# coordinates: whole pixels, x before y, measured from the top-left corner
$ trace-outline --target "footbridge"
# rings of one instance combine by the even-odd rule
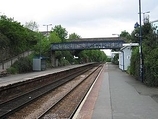
[[[72,42],[55,43],[53,43],[51,45],[51,49],[52,51],[67,50],[83,50],[88,49],[86,50],[91,49],[120,49],[123,45],[124,42],[125,44],[124,40],[118,37],[109,37],[105,38],[84,38],[78,39]]]
[[[51,44],[51,49],[52,53],[51,54],[52,66],[54,67],[56,66],[55,61],[56,63],[55,55],[55,51],[72,50],[79,51],[84,50],[101,49],[119,49],[123,47],[123,43],[125,43],[125,41],[119,37],[108,37],[104,38],[83,38],[75,40],[71,42],[54,43]]]

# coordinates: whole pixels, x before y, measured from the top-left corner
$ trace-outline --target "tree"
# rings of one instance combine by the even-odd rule
[[[105,62],[107,60],[107,56],[106,55],[103,51],[97,50],[84,50],[79,53],[80,62],[84,63],[87,62]]]
[[[52,43],[60,43],[62,41],[61,39],[55,31],[51,31],[50,36],[49,36],[50,47]],[[60,63],[62,57],[64,57],[62,51],[57,51],[55,52],[55,56],[59,60]],[[62,64],[61,62],[60,64]],[[49,51],[48,51],[49,52]],[[49,53],[50,54],[50,53]]]
[[[132,53],[130,65],[130,74],[134,76],[136,79],[139,79],[139,62],[140,64],[139,55],[139,48],[138,47],[134,47],[132,50]]]
[[[9,44],[9,40],[5,35],[0,32],[0,50],[7,48]]]
[[[143,51],[144,67],[144,81],[147,85],[154,86],[158,86],[158,79],[157,81],[158,75],[158,53],[157,55],[158,49],[158,39],[157,34],[154,33],[150,23],[145,23],[147,24],[144,24],[142,28],[143,40]]]
[[[79,55],[79,61],[80,63],[84,63],[88,61],[88,50],[84,50],[80,52],[79,51],[78,57]]]
[[[118,65],[119,64],[118,60],[119,58],[119,54],[117,54],[113,57],[112,62],[112,63]]]
[[[0,30],[1,34],[2,34],[7,37],[8,41],[7,42],[7,47],[9,48],[9,52],[6,54],[10,54],[10,57],[17,55],[18,55],[18,54],[30,49],[33,45],[33,42],[37,39],[35,38],[36,32],[34,32],[24,27],[18,22],[11,18],[7,18],[7,16],[1,16],[0,19]],[[5,45],[4,43],[3,45]]]
[[[53,29],[53,31],[57,34],[60,39],[61,37],[62,42],[65,42],[67,37],[68,33],[65,28],[64,28],[60,25],[56,25]]]
[[[125,38],[123,39],[127,42],[131,42],[131,35],[125,30],[121,32],[120,37]]]
[[[9,47],[13,50],[9,50],[13,53],[12,54],[18,53],[22,51],[24,47],[24,45],[26,42],[25,37],[23,37],[23,33],[21,32],[25,29],[20,25],[21,24],[17,22],[10,18],[8,18],[5,16],[1,16],[0,23],[0,32],[6,36],[7,36],[10,41]],[[17,46],[21,46],[22,47],[17,47]]]
[[[39,25],[34,21],[29,21],[31,22],[26,22],[25,24],[25,28],[27,28],[33,31],[38,31],[38,29]]]
[[[71,33],[73,34],[69,34],[69,38],[67,38],[71,41],[75,41],[76,39],[80,39],[82,37],[78,35],[75,33]]]
[[[131,36],[131,42],[135,43],[139,43],[139,33],[140,29],[138,28],[136,28],[132,31]]]
[[[55,31],[52,31],[50,34],[49,39],[50,43],[60,43],[61,41],[61,39]]]
[[[7,59],[7,57],[9,57],[8,53],[9,49],[9,40],[6,36],[1,33],[0,34],[0,62],[2,63],[2,67],[3,65],[3,61]],[[4,68],[5,67],[3,67],[3,68]]]
[[[142,26],[142,44],[143,62],[143,75],[144,73],[143,81],[144,83],[150,86],[158,86],[158,59],[158,53],[157,55],[158,49],[158,39],[157,34],[154,33],[150,23],[147,23]],[[130,69],[132,75],[139,79],[140,69],[139,71],[140,66],[139,68],[140,61],[139,60],[140,58],[139,53],[139,49],[138,47],[133,49],[131,60],[131,64]],[[139,43],[139,27],[132,32],[132,40],[134,41],[138,41]],[[134,34],[138,33],[138,38],[137,35]]]

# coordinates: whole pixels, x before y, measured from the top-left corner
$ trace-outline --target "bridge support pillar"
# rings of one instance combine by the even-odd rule
[[[56,62],[55,55],[55,51],[51,51],[51,63],[52,67],[56,67]]]

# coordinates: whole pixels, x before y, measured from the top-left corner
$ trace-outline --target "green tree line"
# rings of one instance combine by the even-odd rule
[[[15,21],[11,18],[7,18],[7,16],[1,16],[0,19],[0,49],[1,53],[0,58],[2,60],[8,59],[21,53],[25,51],[30,50],[37,41],[36,37],[35,37],[37,33],[30,30],[22,26],[19,22]]]
[[[154,32],[155,27],[152,27],[150,23],[145,23],[142,27],[142,44],[143,62],[143,82],[148,85],[151,86],[158,86],[158,34]],[[139,76],[139,67],[140,59],[139,61],[140,56],[139,53],[139,49],[137,48],[133,48],[133,51],[131,61],[131,68],[130,70],[132,75],[134,75],[137,79],[141,78]],[[139,32],[140,28],[136,28],[132,33],[131,35],[133,43],[134,42],[139,41],[139,38],[134,36],[136,35],[134,34],[139,34]]]
[[[147,85],[148,86],[158,86],[158,34],[155,32],[156,28],[154,27],[149,23],[144,23],[146,24],[142,25],[142,45],[143,63],[143,83]],[[137,80],[141,80],[140,73],[140,58],[139,47],[132,47],[132,53],[130,66],[127,72],[134,76]],[[140,27],[138,27],[133,30],[131,34],[130,34],[125,30],[121,32],[120,37],[124,39],[125,39],[126,42],[139,43],[140,38],[139,35],[140,31]],[[115,64],[118,64],[118,55],[115,55],[112,62]]]
[[[148,23],[144,23],[146,24],[142,25],[142,45],[143,63],[143,81],[146,85],[151,86],[158,86],[158,34],[154,32],[155,28],[150,25],[152,24]],[[140,78],[140,60],[139,47],[133,47],[132,50],[131,63],[129,69],[129,73],[135,77],[135,78],[139,80]],[[130,35],[128,32],[124,31],[121,32],[120,36],[126,39],[126,43],[127,42],[139,43],[139,38],[140,27],[134,29]]]
[[[12,70],[13,66],[19,73],[27,71],[29,71],[33,68],[29,68],[33,65],[31,65],[32,61],[31,61],[33,57],[40,57],[38,56],[46,57],[49,59],[47,61],[49,65],[51,61],[51,43],[70,42],[72,42],[82,37],[75,33],[73,33],[68,35],[68,31],[60,25],[55,25],[51,30],[48,37],[42,34],[42,33],[38,31],[38,27],[37,23],[33,21],[28,22],[27,21],[25,25],[21,25],[21,23],[16,21],[13,21],[15,20],[4,15],[1,16],[0,17],[0,63],[17,55],[23,52],[31,50],[35,52],[27,59],[22,58],[14,64],[11,68]],[[55,54],[56,60],[57,58],[59,62],[59,66],[78,63],[95,62],[104,62],[108,59],[107,58],[106,54],[102,51],[98,50],[86,50],[82,51],[78,51],[76,54],[76,51],[56,51]],[[73,56],[77,54],[78,59],[75,59]],[[28,64],[27,66],[23,64]]]

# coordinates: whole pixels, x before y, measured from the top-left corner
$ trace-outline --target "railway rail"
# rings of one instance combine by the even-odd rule
[[[52,74],[50,73],[51,74],[46,74],[39,76],[33,77],[30,79],[28,79],[24,81],[19,81],[21,82],[11,84],[7,86],[1,87],[0,88],[0,104],[13,99],[20,96],[21,95],[23,95],[27,93],[40,88],[50,84],[61,79],[68,77],[72,75],[76,72],[80,72],[81,71],[85,68],[88,67],[92,67],[93,64],[89,64],[84,66],[71,69],[60,72],[57,72]]]
[[[0,118],[9,118],[17,112],[32,103],[35,102],[43,96],[46,95],[51,92],[51,91],[61,87],[63,85],[70,81],[76,77],[83,74],[84,73],[96,66],[96,64],[94,65],[92,65],[80,68],[81,69],[77,70],[74,72],[63,76],[62,74],[60,79],[58,76],[58,79],[52,81],[51,83],[45,84],[36,88],[28,89],[30,90],[23,93],[17,93],[17,95],[13,96],[6,101],[2,100],[0,102]],[[45,114],[41,114],[37,117],[40,118]],[[1,90],[2,95],[3,94],[3,90]],[[56,103],[59,102],[58,100]],[[5,96],[4,100],[6,98]],[[60,99],[61,100],[63,97]],[[46,112],[48,111],[43,111]],[[67,95],[66,93],[65,95]]]
[[[85,80],[83,80],[71,90],[62,98],[56,102],[57,103],[51,106],[51,107],[38,117],[38,119],[51,118],[59,118],[72,119],[74,114],[75,114],[79,106],[89,90],[91,86],[95,80],[102,68],[102,66],[98,66],[100,67],[97,67],[91,70],[91,73],[87,75],[84,79]]]

